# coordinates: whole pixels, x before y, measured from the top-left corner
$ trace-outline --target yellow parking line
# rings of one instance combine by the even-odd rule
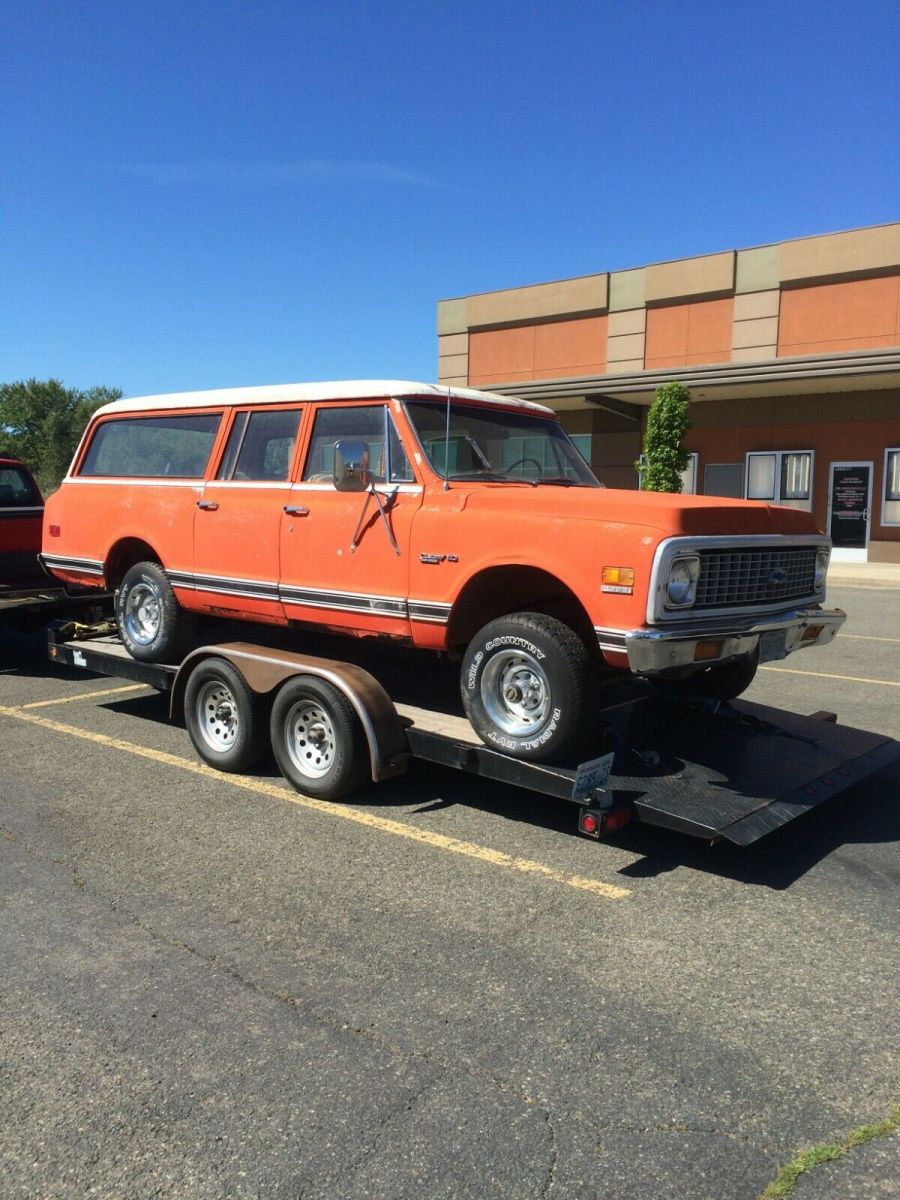
[[[142,683],[81,693],[75,695],[25,704],[20,709],[31,709],[84,700],[131,692],[138,690],[146,689],[150,686]]]
[[[224,781],[243,790],[268,796],[321,814],[339,818],[380,831],[506,869],[542,877],[550,881],[609,899],[623,899],[631,894],[629,889],[582,876],[568,874],[541,863],[412,826],[344,805],[308,797],[287,788],[246,777],[218,772],[204,764],[106,735],[72,726],[16,708],[0,706],[0,715],[27,722],[49,730],[122,751],[213,780]]]
[[[864,677],[854,677],[838,674],[832,674],[821,672],[804,671],[791,668],[782,667],[762,666],[761,670],[783,673],[789,673],[804,676],[878,685],[900,687],[900,681],[893,681],[876,679]]]
[[[854,635],[841,632],[840,639],[842,641],[849,639],[858,640],[871,640],[879,642],[884,642],[896,644],[900,644],[900,638],[892,638],[880,637],[869,635]]]

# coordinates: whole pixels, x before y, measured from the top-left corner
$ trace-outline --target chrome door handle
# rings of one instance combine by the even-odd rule
[[[286,514],[294,516],[304,516],[309,515],[309,507],[303,506],[285,505],[283,510]]]
[[[217,510],[219,506],[218,502],[207,500],[199,500],[197,503],[197,507],[203,510],[212,511]]]

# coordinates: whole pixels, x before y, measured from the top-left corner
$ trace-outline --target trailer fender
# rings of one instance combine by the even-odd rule
[[[404,731],[407,723],[400,717],[386,691],[371,674],[354,664],[287,651],[273,650],[247,643],[223,643],[201,647],[189,654],[178,667],[171,691],[170,717],[182,719],[186,684],[191,672],[203,661],[213,657],[225,659],[241,674],[252,691],[261,696],[271,695],[285,681],[298,675],[311,675],[329,682],[347,697],[358,717],[368,744],[372,778],[376,782],[404,773],[410,755]]]

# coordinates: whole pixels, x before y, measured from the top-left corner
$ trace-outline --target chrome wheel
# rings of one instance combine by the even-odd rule
[[[206,744],[214,751],[223,753],[231,749],[238,735],[240,727],[237,704],[234,696],[226,683],[216,680],[211,680],[203,685],[196,696],[195,711],[198,731]]]
[[[498,653],[491,658],[484,669],[481,680],[481,698],[486,714],[496,727],[510,737],[528,736],[538,730],[546,721],[551,709],[551,690],[547,675],[536,658],[529,653],[518,650]]]
[[[311,779],[318,779],[328,774],[334,763],[336,751],[336,735],[330,715],[322,705],[310,700],[301,700],[291,707],[285,720],[285,744],[291,762],[300,774]]]
[[[138,582],[130,589],[126,598],[124,617],[127,632],[134,641],[141,645],[149,645],[156,639],[159,633],[161,619],[159,594],[152,586],[144,582]]]

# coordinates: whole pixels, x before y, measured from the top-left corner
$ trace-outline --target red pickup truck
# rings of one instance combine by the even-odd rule
[[[35,590],[51,592],[60,590],[58,582],[55,587],[41,566],[38,557],[41,548],[42,522],[44,506],[43,498],[36,482],[27,467],[17,459],[0,458],[0,606],[7,606],[33,596]]]
[[[33,632],[53,618],[70,616],[75,607],[87,619],[86,613],[100,613],[106,601],[105,595],[98,596],[96,591],[63,584],[48,574],[40,560],[44,502],[40,489],[29,469],[18,459],[0,457],[0,621],[23,632]]]

